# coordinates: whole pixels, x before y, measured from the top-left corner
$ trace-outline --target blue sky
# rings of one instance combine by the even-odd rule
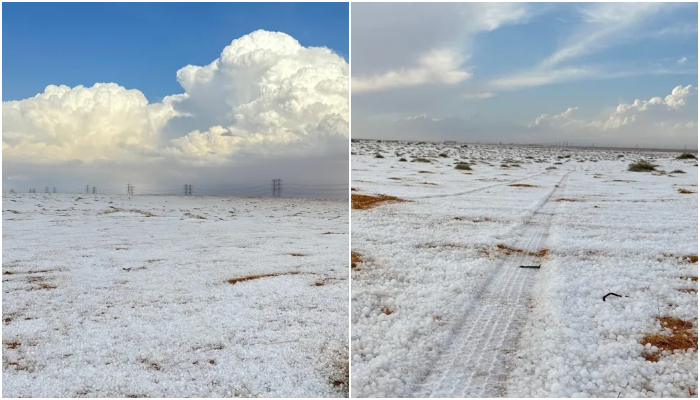
[[[151,102],[160,101],[164,96],[178,93],[181,89],[175,78],[176,71],[187,64],[205,65],[218,57],[222,49],[234,39],[259,29],[284,32],[295,38],[304,46],[322,46],[330,48],[348,60],[349,7],[347,3],[279,3],[275,4],[255,3],[4,3],[3,11],[3,101],[23,99],[40,93],[48,84],[91,85],[97,82],[115,82],[127,88],[139,88]]]
[[[600,143],[624,146],[640,142],[650,146],[697,146],[698,24],[698,3],[543,3],[383,4],[352,3],[352,53],[353,137],[405,138],[410,139],[512,140],[519,142],[547,142],[594,138]],[[639,99],[639,107],[622,107],[626,112],[614,113],[620,104],[632,105]]]
[[[268,186],[271,179],[283,179],[290,194],[297,196],[347,197],[349,117],[349,3],[9,3],[3,5],[3,187],[22,191],[33,187],[56,186],[59,191],[92,185],[122,193],[129,182],[144,192],[179,191],[184,183],[245,195],[247,188]]]

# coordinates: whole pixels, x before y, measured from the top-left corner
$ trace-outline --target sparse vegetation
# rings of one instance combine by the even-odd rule
[[[418,158],[414,158],[411,162],[431,163],[432,162],[428,159],[420,157],[416,157]]]
[[[694,192],[686,189],[680,188],[678,190],[679,193],[684,194],[691,194],[696,192]]]
[[[124,212],[137,213],[143,215],[147,217],[154,217],[155,215],[153,213],[136,209],[125,209],[114,207],[112,207],[108,210],[104,211],[103,215],[104,214],[110,214],[120,212]]]
[[[691,159],[697,159],[697,156],[691,153],[682,153],[681,155],[676,158],[680,160]]]
[[[401,158],[397,161],[402,162],[407,162],[407,159],[402,157],[403,158]]]
[[[455,166],[455,169],[460,170],[472,170],[472,169],[469,164],[465,163],[460,163]]]
[[[684,174],[685,172],[685,171],[678,169],[674,170],[670,172],[673,173]]]
[[[376,154],[375,154],[374,158],[384,158],[384,156],[378,153]]]
[[[656,169],[657,165],[651,163],[645,160],[641,160],[637,162],[629,164],[629,166],[628,171],[637,172],[645,172],[656,171]]]

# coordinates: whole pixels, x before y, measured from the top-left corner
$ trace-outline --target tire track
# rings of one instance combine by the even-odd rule
[[[505,395],[505,379],[509,371],[511,354],[516,350],[519,336],[529,311],[530,288],[534,285],[536,271],[519,268],[519,265],[532,265],[541,263],[541,259],[533,254],[540,250],[545,242],[554,212],[548,209],[557,205],[550,201],[555,192],[564,190],[570,171],[563,174],[558,183],[537,205],[531,216],[524,221],[522,236],[513,245],[523,250],[518,256],[506,260],[485,284],[480,296],[464,308],[462,320],[455,325],[453,340],[428,372],[427,378],[421,383],[414,386],[411,397],[500,397]]]
[[[415,200],[435,198],[455,197],[473,193],[491,188],[514,183],[527,179],[542,175],[547,173],[547,171],[535,174],[508,181],[480,187],[461,192],[445,194],[441,194],[422,196],[408,197],[404,197],[404,199],[409,200]]]

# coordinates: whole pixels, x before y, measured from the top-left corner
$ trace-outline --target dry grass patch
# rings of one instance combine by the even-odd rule
[[[548,254],[548,249],[542,249],[536,252],[530,252],[520,249],[510,247],[504,244],[497,244],[497,248],[503,251],[508,255],[514,254],[525,254],[529,256],[536,257],[544,257]]]
[[[685,159],[697,159],[697,156],[691,153],[682,153],[681,155],[676,158],[681,160]]]
[[[698,255],[696,254],[690,254],[692,255],[687,255],[683,257],[683,260],[687,260],[690,263],[697,263],[698,261]]]
[[[683,289],[678,289],[678,291],[686,293],[697,293],[697,289],[691,288],[685,288]]]
[[[359,254],[355,252],[351,252],[351,268],[356,268],[357,264],[363,262]]]
[[[698,281],[698,277],[696,276],[681,276],[680,279],[687,280],[695,281],[696,282]]]
[[[653,164],[645,160],[641,160],[635,163],[629,164],[628,171],[637,172],[645,172],[656,171],[656,168],[658,165]]]
[[[581,202],[582,200],[573,199],[567,198],[562,198],[555,200],[558,202]]]
[[[537,187],[536,185],[526,184],[511,184],[507,186],[514,187]]]
[[[111,209],[104,212],[103,214],[110,214],[120,212],[126,212],[137,213],[143,215],[147,217],[152,217],[156,216],[156,215],[146,211],[135,209],[125,209],[113,207]]]
[[[233,278],[226,281],[232,285],[241,282],[252,280],[269,277],[273,277],[285,275],[297,275],[301,272],[294,271],[293,272],[281,273],[272,273],[268,274],[252,275],[248,276],[239,278]]]
[[[306,256],[306,254],[302,253],[290,253],[291,256],[300,257]]]
[[[684,194],[691,194],[696,192],[694,192],[686,189],[680,188],[678,190],[679,193]]]
[[[418,173],[429,174],[435,174],[432,172],[428,171],[424,171],[420,170],[422,171],[418,171]]]
[[[20,346],[21,346],[21,343],[18,341],[13,341],[9,342],[3,342],[3,345],[6,347],[10,349],[15,349]]]
[[[622,182],[629,183],[636,182],[638,181],[630,180],[613,180],[613,182]]]
[[[393,196],[383,195],[378,196],[362,195],[358,195],[354,194],[351,195],[352,209],[365,210],[376,206],[383,202],[391,201],[392,202],[405,202],[407,201]]]
[[[394,311],[390,309],[385,307],[385,308],[382,309],[382,312],[386,315],[390,315],[394,313]]]
[[[693,326],[692,322],[683,320],[678,318],[668,317],[660,317],[658,319],[662,327],[671,331],[670,335],[661,333],[645,335],[640,342],[643,345],[650,344],[657,347],[661,351],[668,350],[666,351],[693,349],[697,352],[698,346],[698,337],[691,332]],[[655,362],[659,360],[659,355],[651,353],[645,352],[645,358],[649,361]]]
[[[434,183],[426,182],[422,182],[422,184],[427,185],[438,186],[438,184]]]

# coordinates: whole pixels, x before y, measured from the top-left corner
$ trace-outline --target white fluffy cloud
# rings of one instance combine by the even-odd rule
[[[574,108],[569,108],[565,111],[559,114],[554,115],[544,114],[537,118],[531,123],[530,122],[529,127],[540,126],[546,124],[552,125],[558,121],[564,121],[570,119],[572,115],[579,107],[572,107]]]
[[[668,145],[691,144],[697,142],[697,114],[693,115],[693,110],[689,110],[685,107],[691,95],[696,94],[692,85],[674,87],[670,93],[664,97],[653,97],[648,100],[637,99],[630,103],[622,103],[592,119],[577,119],[574,114],[578,107],[570,108],[559,114],[553,115],[543,114],[528,125],[532,129],[536,129],[543,133],[549,133],[572,134],[579,138],[586,137],[593,139],[614,139],[621,142],[628,142],[650,143],[665,139],[673,143]]]
[[[349,87],[347,62],[327,48],[305,47],[289,35],[277,32],[257,31],[235,40],[223,50],[219,58],[205,66],[188,65],[177,72],[177,79],[185,93],[167,97],[160,103],[150,104],[141,92],[134,89],[128,90],[114,83],[98,83],[91,87],[48,86],[44,92],[25,100],[3,102],[3,156],[8,160],[44,162],[72,160],[117,160],[121,162],[146,158],[197,159],[200,163],[219,162],[246,156],[321,156],[333,151],[341,151],[340,145],[347,147],[349,110],[348,97]],[[187,129],[193,125],[198,126],[196,130]],[[166,129],[171,136],[163,136]]]
[[[479,33],[492,31],[502,26],[521,23],[531,16],[530,5],[520,3],[358,3],[353,5],[353,68],[352,88],[353,94],[379,92],[397,88],[437,85],[456,85],[467,80],[472,76],[465,64],[472,52],[472,43]]]
[[[26,100],[2,102],[3,155],[6,160],[15,158],[40,162],[79,159],[87,161],[117,157],[135,157],[128,149],[136,146],[151,150],[156,146],[158,132],[175,113],[167,100],[163,103],[150,104],[139,90],[128,90],[114,83],[98,83],[91,87],[78,86],[74,88],[50,85],[40,94]]]
[[[385,90],[394,88],[421,85],[429,83],[446,84],[457,84],[471,77],[469,72],[460,69],[463,60],[460,55],[448,49],[435,49],[421,56],[417,66],[389,71],[384,73],[367,77],[355,77],[352,81],[352,87],[353,93],[359,93]]]

